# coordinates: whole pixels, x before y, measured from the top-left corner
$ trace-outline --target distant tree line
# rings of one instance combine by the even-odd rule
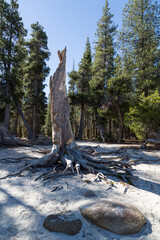
[[[117,27],[113,22],[113,15],[110,10],[108,0],[102,11],[102,16],[97,25],[97,30],[95,35],[94,50],[92,55],[91,48],[88,37],[87,40],[85,51],[80,63],[78,71],[73,70],[69,74],[70,79],[69,84],[69,93],[71,109],[71,121],[76,139],[99,139],[103,141],[116,141],[121,142],[123,138],[130,138],[135,137],[140,140],[150,137],[155,137],[160,130],[160,7],[156,1],[146,0],[129,0],[123,11],[123,28],[118,33]]]
[[[68,92],[70,107],[70,118],[74,135],[77,140],[88,139],[106,141],[116,141],[120,143],[122,139],[131,138],[135,138],[143,140],[149,137],[155,137],[160,130],[160,6],[155,0],[129,0],[123,11],[123,22],[121,31],[117,31],[117,27],[113,21],[113,15],[110,10],[108,0],[103,7],[102,16],[97,24],[97,29],[95,35],[94,48],[92,53],[89,37],[87,39],[85,49],[77,70],[73,69],[69,74],[69,85]],[[4,0],[0,0],[0,122],[16,136],[32,138],[41,133],[51,136],[50,102],[50,98],[47,99],[44,90],[45,85],[44,82],[49,73],[49,68],[46,63],[50,56],[47,44],[47,36],[43,28],[38,22],[31,25],[31,35],[29,40],[26,40],[27,33],[19,13],[18,0],[10,0],[10,3]]]

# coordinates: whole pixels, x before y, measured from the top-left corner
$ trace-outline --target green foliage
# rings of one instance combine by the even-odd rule
[[[122,60],[118,54],[116,58],[115,57],[114,66],[115,70],[114,73],[114,77],[109,79],[107,85],[108,96],[112,101],[112,103],[117,103],[122,104],[128,102],[130,98],[132,90],[132,82],[130,76],[126,72],[122,65]]]
[[[78,72],[73,69],[69,74],[68,72],[68,75],[70,79],[68,83],[69,83],[68,95],[71,100],[73,100],[75,96],[77,93],[77,80],[79,79],[79,75]]]
[[[12,90],[12,94],[13,94],[19,98],[19,93],[21,96],[22,77],[20,72],[21,64],[25,58],[26,54],[24,47],[24,38],[27,33],[23,26],[22,18],[19,15],[18,8],[19,10],[18,0],[11,0],[10,4],[3,0],[0,0],[0,70],[0,80],[1,86],[3,90],[4,101],[9,102],[7,101],[12,99],[9,93],[7,85],[9,84]]]
[[[91,69],[92,65],[91,48],[89,40],[89,38],[87,38],[86,46],[85,51],[81,60],[79,64],[79,68],[78,72],[79,78],[77,80],[77,92],[80,98],[83,102],[87,102],[87,95],[89,95],[90,89],[89,83],[91,80],[92,76]]]
[[[53,136],[52,135],[52,131],[51,120],[51,107],[50,94],[48,98],[48,103],[47,110],[45,118],[45,124],[43,128],[44,133],[49,137]]]
[[[75,107],[79,105],[81,106],[81,112],[78,112],[79,116],[81,114],[79,131],[81,134],[79,133],[78,136],[80,140],[82,137],[84,125],[83,123],[84,121],[84,112],[86,108],[87,104],[88,106],[90,102],[90,87],[89,82],[91,81],[92,75],[91,69],[92,65],[91,47],[90,45],[89,38],[87,38],[87,40],[85,50],[82,58],[79,64],[79,68],[78,71],[73,70],[68,74],[70,78],[69,85],[69,91],[68,95],[70,99],[70,103],[71,109],[70,113],[71,119],[72,128],[75,129],[76,127],[76,121],[73,119],[77,117],[75,112],[78,108]],[[77,133],[74,134],[77,135]]]
[[[130,92],[131,88],[131,84],[130,80],[127,75],[122,75],[118,77],[116,77],[109,79],[108,84],[108,91],[113,100],[117,102],[117,101],[122,102],[123,100],[123,102],[127,100],[129,96],[128,96]]]
[[[154,91],[160,83],[157,74],[158,53],[160,44],[160,7],[156,1],[146,0],[129,0],[124,9],[123,14],[123,28],[120,36],[123,54],[124,65],[128,67],[128,72],[132,73],[132,77],[133,85],[137,94],[140,94],[144,91],[146,96]]]
[[[108,98],[107,86],[108,84],[109,79],[113,77],[114,75],[114,64],[115,46],[114,39],[116,32],[116,27],[113,22],[112,20],[113,16],[113,14],[111,14],[108,1],[106,0],[106,3],[102,11],[102,16],[98,22],[97,25],[98,27],[95,36],[96,36],[95,47],[94,59],[93,63],[92,72],[92,78],[90,82],[91,91],[92,103],[94,110],[94,114],[96,115],[97,121],[99,125],[100,132],[102,132],[101,137],[104,140],[106,137],[107,115],[101,108]]]
[[[78,104],[79,103],[83,101],[83,102],[87,102],[88,101],[87,96],[89,97],[89,93],[90,89],[89,83],[91,79],[92,75],[91,70],[92,63],[91,50],[89,39],[88,37],[87,39],[85,51],[81,60],[79,64],[79,68],[77,72],[73,69],[68,75],[70,79],[69,82],[69,89],[68,94],[70,98]]]
[[[37,125],[36,132],[40,132],[41,127],[44,123],[45,116],[46,102],[46,98],[44,90],[45,86],[44,82],[46,77],[49,73],[49,66],[48,68],[46,62],[49,58],[50,54],[48,50],[47,43],[48,39],[43,27],[37,22],[37,23],[31,25],[32,31],[31,35],[31,39],[26,43],[28,50],[28,54],[29,52],[27,63],[25,69],[26,72],[25,77],[24,85],[25,89],[25,98],[24,107],[26,116],[32,127],[33,129],[34,121],[38,122],[37,123]],[[33,112],[36,112],[36,120]]]
[[[160,130],[160,122],[159,118],[160,114],[160,95],[157,89],[154,93],[146,97],[144,93],[142,93],[139,97],[137,101],[137,104],[132,107],[130,107],[129,114],[128,112],[125,116],[125,122],[136,135],[139,140],[145,140],[143,139],[156,135],[154,134]]]
[[[96,38],[95,45],[95,51],[93,65],[92,71],[93,75],[93,77],[90,82],[91,88],[95,90],[95,94],[104,99],[106,92],[105,90],[107,86],[107,81],[113,76],[114,72],[114,56],[115,52],[114,47],[114,37],[116,33],[116,26],[114,25],[112,20],[113,16],[110,12],[108,1],[107,0],[105,6],[102,11],[102,16],[101,18],[97,24],[98,28],[96,34],[95,33]],[[99,91],[98,95],[97,91]]]

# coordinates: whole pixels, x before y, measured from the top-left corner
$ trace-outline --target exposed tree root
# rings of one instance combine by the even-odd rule
[[[8,157],[10,158],[6,158],[0,159],[1,164],[2,163],[16,163],[27,160],[31,160],[38,159],[37,157],[24,157],[16,158],[12,158]]]
[[[8,175],[0,179],[4,179],[9,177],[22,176],[22,173],[31,169],[37,170],[39,168],[50,168],[49,172],[44,173],[36,178],[35,181],[40,179],[47,180],[49,179],[54,180],[59,177],[68,175],[73,174],[77,174],[77,176],[81,177],[83,173],[89,173],[96,174],[98,179],[106,179],[107,176],[114,176],[122,179],[127,182],[133,176],[132,171],[132,162],[130,163],[122,161],[101,159],[96,158],[85,153],[85,151],[82,151],[82,148],[79,149],[75,144],[74,147],[68,146],[63,147],[54,146],[51,152],[47,154],[43,157],[39,159],[35,159],[33,163],[28,165],[24,167],[19,171]],[[7,159],[2,159],[5,160]]]
[[[135,164],[134,165],[141,163],[146,163],[150,162],[155,163],[156,162],[160,162],[160,159],[154,159],[156,160],[148,159],[138,159],[134,160],[131,160],[127,163],[131,164]]]

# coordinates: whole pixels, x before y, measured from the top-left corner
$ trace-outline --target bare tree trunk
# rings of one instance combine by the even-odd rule
[[[32,116],[32,129],[33,137],[35,137],[36,128],[36,124],[38,123],[36,123],[37,113],[37,107],[36,100],[38,93],[38,81],[39,80],[35,79],[34,84],[34,102]]]
[[[22,132],[21,119],[20,114],[18,117],[18,137],[21,138],[22,136]]]
[[[21,117],[27,130],[29,140],[30,139],[34,138],[33,137],[32,131],[28,124],[21,108],[19,100],[15,97],[14,93],[15,89],[14,83],[13,83],[10,81],[7,85],[7,93],[6,93],[8,97],[11,95],[13,99],[15,106],[16,106]],[[5,118],[5,125],[6,129],[8,124],[8,128],[9,127],[10,113],[10,105],[8,105],[8,107],[6,103]],[[9,94],[9,89],[11,89],[11,91]]]
[[[16,136],[17,138],[18,134],[17,132],[18,126],[18,111],[16,111],[16,116],[14,122],[14,136]]]
[[[112,120],[113,119],[109,118],[108,127],[109,139],[111,142],[112,130]]]
[[[10,103],[8,102],[6,102],[5,107],[5,115],[4,120],[5,128],[8,129],[9,129],[10,121]],[[6,88],[6,98],[9,98],[7,99],[8,101],[10,97],[9,90],[9,85],[7,81]]]
[[[90,127],[91,123],[91,119],[88,112],[87,111],[86,117],[86,121],[87,131],[86,129],[87,133],[87,139],[90,139],[90,134],[91,130]]]
[[[33,108],[32,121],[32,127],[33,137],[35,137],[36,123],[36,105],[34,105]]]
[[[82,140],[83,131],[84,127],[84,110],[85,112],[84,108],[84,104],[82,101],[81,106],[81,113],[80,124],[78,136],[77,135],[77,140]]]
[[[99,128],[100,136],[102,140],[103,144],[105,142],[105,138],[106,134],[105,127],[102,125],[100,125]]]
[[[27,130],[29,140],[30,139],[34,138],[33,137],[32,131],[30,127],[27,122],[22,110],[19,102],[17,103],[18,111],[20,115]]]
[[[117,108],[119,120],[119,127],[117,131],[117,139],[118,143],[121,143],[122,139],[123,127],[123,120],[119,105],[120,104],[117,104]]]
[[[100,116],[99,115],[98,113],[98,118],[100,121],[100,125],[98,127],[99,133],[103,143],[105,142],[106,133],[104,124],[103,124]]]
[[[51,105],[51,113],[52,133],[52,137],[53,147],[59,148],[60,147],[69,145],[74,142],[74,140],[70,122],[70,118],[69,105],[66,90],[65,80],[66,76],[65,77],[66,59],[66,47],[61,53],[59,52],[60,63],[54,75],[50,79],[50,85]]]
[[[11,104],[7,103],[5,105],[5,115],[4,120],[5,128],[8,129],[9,129],[10,121],[10,105]]]

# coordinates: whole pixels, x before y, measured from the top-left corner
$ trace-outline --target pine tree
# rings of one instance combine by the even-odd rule
[[[132,89],[132,85],[131,78],[128,72],[123,65],[121,57],[118,55],[117,55],[114,62],[114,69],[115,67],[114,73],[114,77],[108,80],[107,89],[108,98],[110,102],[116,111],[117,112],[119,121],[117,131],[117,137],[118,143],[120,143],[122,139],[123,127],[124,123],[123,125],[124,120],[123,119],[124,113],[128,111],[129,107],[129,103],[131,95]]]
[[[92,65],[91,47],[90,45],[89,38],[87,38],[86,46],[85,51],[79,65],[79,69],[78,71],[79,77],[77,80],[77,97],[81,107],[81,112],[80,123],[79,132],[77,138],[79,140],[83,139],[82,138],[84,126],[84,121],[85,109],[88,102],[89,104],[90,92],[90,87],[89,82],[91,81],[92,75],[91,69]]]
[[[153,117],[157,115],[153,111],[153,115],[149,117],[151,113],[149,107],[145,108],[144,103],[147,106],[152,106],[154,102],[159,101],[159,95],[157,94],[157,90],[160,86],[159,69],[158,71],[159,61],[160,33],[160,6],[156,1],[146,0],[129,0],[128,4],[125,7],[123,14],[123,28],[121,34],[122,48],[124,59],[124,66],[128,66],[130,72],[132,77],[132,84],[134,91],[132,100],[130,110],[128,114],[126,114],[126,122],[129,122],[130,129],[134,131],[136,135],[139,139],[143,139],[145,135],[145,137],[149,137],[149,132],[147,129],[151,123],[149,122],[152,118],[152,124],[158,128],[154,128],[154,131],[159,131],[159,127],[156,123],[157,119]],[[148,116],[148,119],[144,119],[144,115],[146,117]],[[144,108],[146,112],[146,114],[144,114]],[[130,57],[125,57],[128,55]],[[154,100],[152,104],[153,98]]]
[[[129,66],[133,76],[133,85],[137,94],[142,94],[140,93],[145,92],[145,96],[151,93],[160,83],[156,75],[158,51],[160,44],[160,9],[158,3],[154,1],[150,0],[129,0],[124,9],[123,14],[123,28],[121,34],[122,46],[124,57],[124,61],[127,66],[129,58],[130,57],[130,62]],[[128,58],[127,59],[126,55],[130,56]]]
[[[45,86],[44,82],[46,77],[49,73],[49,67],[47,67],[46,62],[49,58],[50,54],[48,50],[47,43],[47,36],[45,32],[44,33],[44,29],[38,22],[36,23],[31,25],[32,30],[31,37],[30,41],[27,42],[28,51],[29,55],[27,64],[26,68],[25,83],[25,112],[26,116],[32,127],[33,135],[40,132],[41,128],[44,124],[46,104],[46,98],[44,90]]]
[[[15,74],[15,69],[19,69],[20,63],[23,59],[24,55],[24,48],[19,46],[24,44],[24,38],[26,35],[26,31],[23,26],[23,23],[18,11],[19,6],[17,0],[11,0],[10,4],[3,0],[1,0],[0,3],[0,58],[1,80],[1,87],[3,92],[2,96],[5,103],[5,108],[4,121],[6,128],[9,128],[10,118],[10,107],[12,99],[17,107],[18,103],[17,101],[18,97],[17,95],[18,91],[18,85],[21,85],[18,78]]]
[[[96,100],[94,104],[96,107],[96,109],[100,109],[103,104],[106,100],[107,96],[106,95],[107,83],[110,78],[114,75],[114,56],[115,52],[114,39],[116,32],[116,27],[113,22],[112,20],[113,16],[113,14],[111,14],[108,1],[106,0],[106,2],[105,6],[102,11],[102,16],[98,23],[98,28],[96,33],[95,50],[93,65],[92,71],[93,73],[93,77],[90,83],[92,90],[94,93],[94,99]],[[98,115],[97,115],[99,120],[100,126],[100,134],[103,141],[105,141],[105,126],[106,120]]]

